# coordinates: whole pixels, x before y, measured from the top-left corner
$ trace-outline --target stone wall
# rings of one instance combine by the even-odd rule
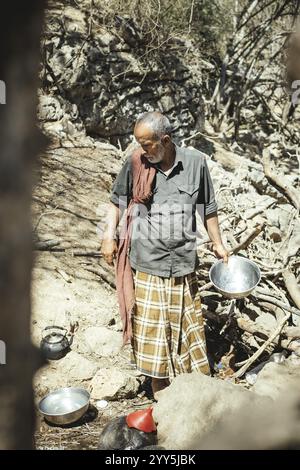
[[[42,48],[43,56],[40,118],[45,128],[51,133],[58,134],[67,128],[66,132],[83,131],[96,139],[110,140],[111,144],[126,144],[130,141],[133,125],[138,115],[146,111],[159,110],[167,114],[171,120],[176,136],[180,138],[202,129],[204,121],[204,107],[201,91],[201,71],[199,53],[187,42],[180,38],[173,38],[159,53],[151,54],[147,48],[145,39],[138,27],[131,20],[118,16],[112,19],[114,27],[109,29],[103,22],[101,2],[95,2],[91,17],[90,2],[83,1],[79,3],[66,0],[62,2],[50,2],[46,21]]]

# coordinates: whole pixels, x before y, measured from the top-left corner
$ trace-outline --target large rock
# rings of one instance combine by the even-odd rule
[[[61,373],[61,377],[65,378],[69,381],[76,380],[82,381],[91,379],[94,375],[97,370],[97,365],[76,352],[72,351],[63,358],[62,360],[56,361],[54,366],[57,371]]]
[[[284,395],[283,391],[288,387],[292,390],[294,387],[299,389],[300,383],[300,366],[294,363],[289,359],[279,364],[271,362],[265,365],[265,366],[259,374],[256,382],[252,389],[257,394],[266,396],[274,399],[283,399]]]
[[[258,403],[267,403],[269,399],[256,395],[240,386],[228,382],[213,378],[197,372],[187,374],[183,374],[175,378],[169,387],[158,393],[158,402],[155,406],[154,411],[154,418],[158,423],[158,428],[159,443],[168,449],[192,449],[192,443],[200,441],[218,423],[225,417],[231,414],[238,409],[251,407]]]
[[[254,402],[249,406],[243,406],[236,410],[230,415],[225,416],[223,420],[217,423],[209,433],[200,440],[196,438],[190,444],[192,449],[259,449],[263,450],[270,449],[300,449],[300,420],[298,411],[300,403],[299,396],[300,372],[300,358],[293,354],[282,364],[270,363],[259,373],[257,382],[252,389],[256,394],[268,396],[268,402]]]
[[[99,400],[102,399],[111,400],[115,400],[123,398],[131,398],[136,396],[139,386],[138,380],[131,375],[114,368],[105,368],[98,371],[92,380],[90,384],[91,398]]]
[[[299,388],[295,390],[288,387],[284,389],[283,396],[274,401],[271,400],[267,403],[255,403],[247,407],[241,407],[230,415],[225,416],[222,422],[218,422],[211,431],[200,441],[196,439],[191,442],[190,448],[200,450],[299,450],[300,444],[299,396],[298,392]]]
[[[90,327],[86,329],[84,334],[86,343],[91,353],[99,357],[108,357],[112,356],[116,354],[120,351],[122,344],[122,333],[114,331],[104,327]]]
[[[94,363],[73,351],[71,351],[62,359],[55,361],[51,361],[44,367],[37,372],[34,382],[35,384],[35,392],[40,398],[48,393],[60,388],[75,386],[79,386],[82,387],[82,382],[92,379],[98,368],[97,364]]]

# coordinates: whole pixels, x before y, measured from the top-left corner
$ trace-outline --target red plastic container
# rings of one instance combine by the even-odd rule
[[[153,408],[151,407],[144,410],[139,410],[128,415],[127,414],[126,421],[127,425],[131,428],[135,428],[144,432],[148,433],[156,431],[156,426],[154,421],[152,415]]]

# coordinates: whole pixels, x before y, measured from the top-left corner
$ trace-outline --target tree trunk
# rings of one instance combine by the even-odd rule
[[[6,4],[0,16],[0,80],[6,85],[0,89],[5,90],[5,101],[1,96],[0,109],[0,297],[0,336],[2,355],[0,361],[0,449],[29,449],[33,447],[34,418],[32,383],[33,375],[38,366],[39,356],[30,339],[30,291],[32,260],[32,247],[30,214],[31,196],[33,180],[32,171],[38,153],[46,141],[36,127],[36,110],[39,62],[40,58],[39,47],[45,4],[44,0],[29,0],[22,2],[12,0]]]

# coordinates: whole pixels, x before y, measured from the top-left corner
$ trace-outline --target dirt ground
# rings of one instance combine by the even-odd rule
[[[122,335],[115,290],[94,272],[103,261],[96,257],[74,256],[74,251],[99,251],[101,240],[99,236],[99,224],[103,219],[105,208],[112,180],[121,166],[118,150],[111,146],[103,144],[104,148],[98,148],[54,148],[42,156],[36,187],[34,193],[33,218],[34,236],[36,241],[55,240],[60,243],[50,251],[35,251],[35,259],[32,283],[32,342],[39,348],[45,326],[58,325],[69,329],[70,322],[78,322],[78,326],[70,352],[62,360],[50,361],[37,371],[34,381],[36,405],[48,393],[58,388],[73,386],[77,386],[89,389],[90,381],[97,370],[110,367],[136,374],[129,362],[129,351],[123,350],[111,356],[101,357],[93,355],[86,345],[85,332],[89,327],[105,327]],[[153,401],[149,384],[140,377],[140,388],[134,398],[109,401],[106,408],[98,410],[96,401],[91,400],[89,410],[81,420],[72,425],[61,427],[49,425],[38,412],[35,439],[36,449],[96,449],[100,431],[111,418],[149,406]]]
[[[48,325],[58,325],[67,327],[70,320],[79,322],[79,328],[75,335],[72,350],[96,365],[97,369],[116,366],[124,370],[132,370],[129,361],[129,354],[125,351],[112,357],[94,359],[82,346],[84,332],[87,327],[113,322],[117,314],[117,308],[115,292],[102,281],[93,279],[93,275],[80,270],[77,258],[73,258],[74,266],[71,262],[68,266],[68,275],[73,280],[67,283],[57,270],[63,267],[66,271],[66,264],[63,255],[44,252],[37,256],[33,276],[32,300],[33,304],[32,333],[34,343],[37,347],[41,340],[43,328]],[[153,400],[148,382],[142,383],[138,395],[134,398],[115,401],[109,401],[105,409],[97,408],[97,402],[92,400],[88,411],[81,420],[73,425],[62,427],[54,426],[47,423],[38,412],[37,416],[36,435],[36,449],[95,449],[102,429],[109,420],[117,416],[150,406]],[[57,361],[50,361],[36,374],[35,385],[36,405],[48,393],[58,388],[69,386],[78,386],[88,389],[91,380],[82,378],[78,363],[71,368],[63,366],[67,357]]]

